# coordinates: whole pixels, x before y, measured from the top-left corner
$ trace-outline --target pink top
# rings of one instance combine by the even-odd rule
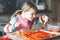
[[[30,30],[32,24],[33,23],[29,21],[25,18],[22,18],[20,14],[18,15],[17,16],[17,22],[20,23],[19,27],[17,27],[15,31],[27,30]]]

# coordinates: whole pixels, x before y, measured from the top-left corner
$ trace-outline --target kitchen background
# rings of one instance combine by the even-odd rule
[[[3,32],[3,29],[6,24],[10,19],[11,15],[18,9],[20,9],[20,7],[21,7],[23,2],[28,1],[34,2],[36,5],[40,5],[38,4],[39,2],[39,0],[0,0],[0,31]],[[37,16],[44,14],[48,16],[49,16],[49,23],[58,23],[56,22],[60,23],[60,0],[43,0],[46,4],[48,8],[46,9],[48,10],[41,10],[43,11],[39,10],[38,14],[39,13]]]

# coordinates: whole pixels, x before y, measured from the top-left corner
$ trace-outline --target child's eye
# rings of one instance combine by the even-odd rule
[[[36,16],[35,12],[34,14],[31,14],[31,16],[36,17]]]
[[[31,15],[36,15],[36,13],[32,13]]]
[[[34,15],[36,14],[31,14]]]
[[[35,14],[30,14],[33,15]]]

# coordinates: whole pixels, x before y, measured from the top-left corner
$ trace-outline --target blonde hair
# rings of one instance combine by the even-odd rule
[[[16,16],[17,14],[21,14],[22,11],[26,11],[32,8],[37,12],[37,8],[35,4],[31,2],[25,2],[21,8],[21,10],[18,10],[14,13],[13,13],[12,17]]]

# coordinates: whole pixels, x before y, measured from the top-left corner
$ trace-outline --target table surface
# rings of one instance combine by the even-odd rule
[[[60,40],[60,36],[57,36],[57,37],[46,39],[44,40]]]

